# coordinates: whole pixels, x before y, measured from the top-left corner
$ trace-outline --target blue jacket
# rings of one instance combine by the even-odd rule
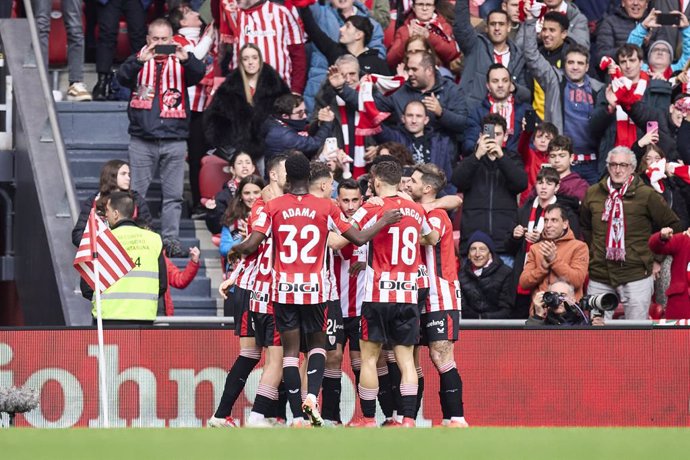
[[[436,131],[426,128],[423,135],[429,139],[430,162],[437,166],[445,172],[448,183],[439,195],[440,196],[458,193],[457,188],[450,182],[453,172],[452,163],[457,162],[457,154],[455,145],[452,141],[451,138]],[[409,150],[413,142],[413,137],[403,126],[392,128],[382,124],[382,132],[374,136],[375,140],[380,143],[389,142],[396,142],[402,144]]]
[[[481,121],[483,117],[489,114],[490,108],[488,99],[484,99],[480,104],[476,105],[470,110],[466,125],[464,142],[463,155],[466,156],[473,153],[481,132]],[[529,104],[516,102],[514,106],[514,134],[508,138],[505,150],[516,152],[520,135],[522,131],[522,120],[526,111],[530,108]]]
[[[310,57],[307,81],[304,93],[305,104],[309,113],[313,112],[314,100],[321,86],[327,75],[328,63],[327,58],[310,42],[307,47],[307,52]],[[317,2],[309,7],[314,18],[321,28],[332,40],[339,41],[339,28],[344,24],[344,20],[336,9],[329,4],[323,5]],[[385,60],[386,56],[386,49],[383,43],[383,32],[381,26],[371,16],[368,10],[362,3],[355,1],[354,6],[358,14],[369,17],[373,26],[372,38],[366,47],[378,50],[380,57]]]
[[[292,149],[296,149],[302,152],[309,158],[314,157],[318,150],[324,143],[326,138],[332,134],[333,122],[322,123],[314,136],[308,136],[302,135],[295,129],[278,120],[274,117],[269,117],[264,123],[263,129],[265,142],[265,148],[264,150],[266,162],[275,155],[283,153],[287,150]]]

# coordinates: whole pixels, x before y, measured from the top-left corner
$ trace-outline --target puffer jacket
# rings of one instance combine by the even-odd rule
[[[511,281],[512,271],[510,267],[504,264],[500,258],[494,254],[492,263],[482,271],[481,275],[477,276],[472,272],[470,261],[465,261],[459,275],[462,297],[462,310],[461,315],[462,319],[507,319],[511,317],[514,295]]]

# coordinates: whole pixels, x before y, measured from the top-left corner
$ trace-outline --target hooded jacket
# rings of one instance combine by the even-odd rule
[[[532,245],[528,253],[522,273],[519,278],[519,285],[524,289],[534,291],[546,291],[549,285],[559,279],[565,280],[575,288],[575,299],[579,301],[583,294],[583,286],[588,274],[589,258],[589,249],[585,243],[576,239],[573,231],[569,228],[563,236],[555,241],[557,252],[556,261],[547,269],[543,268],[542,263],[544,258],[539,248],[544,244],[540,241]]]

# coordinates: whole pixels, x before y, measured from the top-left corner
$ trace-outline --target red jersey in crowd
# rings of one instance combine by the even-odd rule
[[[327,280],[326,251],[329,230],[342,233],[350,229],[351,225],[342,219],[340,211],[331,200],[317,197],[310,194],[300,195],[287,194],[267,202],[262,213],[254,223],[254,230],[273,237],[273,266],[272,301],[283,304],[310,305],[327,302],[329,294]]]
[[[370,242],[368,248],[364,302],[403,303],[417,304],[418,298],[418,254],[420,250],[420,238],[432,232],[427,222],[423,208],[414,202],[397,197],[385,197],[383,206],[378,207],[366,203],[353,215],[353,220],[363,229],[375,224],[387,210],[399,209],[402,214],[401,221],[386,228],[377,234]]]

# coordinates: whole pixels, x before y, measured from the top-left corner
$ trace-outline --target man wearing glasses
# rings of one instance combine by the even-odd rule
[[[589,188],[581,207],[580,223],[586,241],[590,247],[589,282],[587,294],[616,293],[625,309],[625,320],[647,320],[653,288],[654,277],[659,273],[654,268],[654,259],[647,242],[654,228],[672,227],[675,232],[682,231],[680,220],[656,191],[645,185],[635,173],[637,162],[634,153],[626,147],[620,146],[609,151],[606,161],[608,175]],[[607,319],[612,319],[612,312],[607,312]]]

